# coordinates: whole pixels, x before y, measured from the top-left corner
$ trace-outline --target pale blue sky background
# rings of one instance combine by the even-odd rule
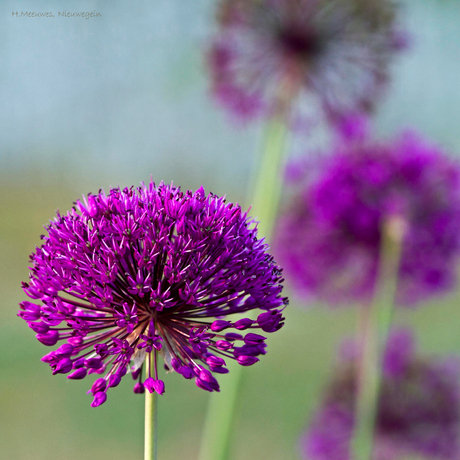
[[[243,129],[235,127],[209,97],[203,57],[212,28],[214,0],[166,0],[129,2],[114,1],[4,1],[0,3],[0,128],[0,164],[2,173],[22,175],[32,168],[36,180],[73,182],[78,189],[97,185],[136,184],[153,174],[155,179],[178,180],[189,187],[202,183],[216,192],[241,194],[247,182],[261,127],[255,124]],[[456,0],[406,0],[404,14],[412,34],[412,48],[395,66],[394,83],[386,103],[382,105],[377,119],[379,131],[388,135],[405,125],[415,126],[440,142],[460,154],[460,3]],[[11,11],[64,11],[98,11],[102,17],[87,20],[79,18],[15,18]]]

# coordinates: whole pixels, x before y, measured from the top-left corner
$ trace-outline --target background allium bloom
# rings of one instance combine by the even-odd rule
[[[460,414],[459,373],[459,364],[457,360],[449,359],[439,360],[419,358],[416,354],[412,336],[408,330],[400,330],[390,334],[383,365],[383,378],[379,401],[373,459],[378,460],[394,460],[412,455],[443,459],[458,459],[460,454],[459,443]],[[347,344],[347,350],[342,354],[337,372],[327,390],[320,407],[313,417],[310,427],[302,441],[302,448],[305,460],[351,460],[350,447],[354,423],[354,408],[356,396],[356,377],[357,356],[356,349]]]
[[[254,332],[274,332],[283,325],[282,311],[287,300],[281,297],[282,285],[281,270],[266,252],[267,245],[256,237],[257,231],[241,208],[201,189],[184,193],[178,188],[162,184],[157,187],[153,183],[136,189],[114,189],[107,195],[102,191],[76,203],[75,208],[62,217],[59,213],[47,228],[49,236],[41,236],[45,243],[31,256],[32,264],[29,283],[24,283],[24,290],[35,302],[22,302],[19,314],[37,334],[37,340],[50,347],[63,340],[61,347],[42,358],[53,368],[53,374],[64,373],[71,379],[80,379],[91,373],[104,375],[94,382],[90,391],[94,396],[93,407],[105,403],[107,388],[116,386],[129,370],[137,381],[134,393],[153,392],[164,393],[164,384],[157,376],[157,354],[162,354],[166,369],[176,371],[188,379],[194,378],[199,387],[209,391],[219,391],[219,386],[212,373],[227,373],[225,358],[235,359],[243,366],[254,364],[265,351],[265,337]],[[152,374],[143,382],[142,366],[145,360],[152,352],[154,359]],[[243,317],[234,322],[226,315],[246,313],[254,309],[262,310],[255,321]]]
[[[381,144],[366,141],[343,144],[319,166],[316,176],[311,175],[303,184],[304,171],[290,167],[302,187],[288,212],[282,217],[277,230],[276,249],[288,275],[300,294],[331,303],[366,302],[371,299],[375,287],[383,222],[394,217],[402,218],[406,228],[402,250],[396,303],[410,305],[431,295],[443,292],[453,287],[456,281],[456,268],[460,252],[460,167],[440,150],[412,133],[407,133],[395,141]]]
[[[369,111],[387,82],[390,62],[400,44],[395,22],[396,9],[392,0],[221,0],[218,18],[218,29],[209,54],[209,65],[212,83],[212,90],[217,99],[238,117],[245,119],[271,114],[276,108],[280,97],[294,98],[300,102],[299,108],[309,102],[312,94],[328,115],[339,116],[343,113]]]

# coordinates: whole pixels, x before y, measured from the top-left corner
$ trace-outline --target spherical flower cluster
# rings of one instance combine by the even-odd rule
[[[320,160],[316,175],[302,170],[300,163],[298,168],[292,167],[300,190],[288,212],[282,217],[278,226],[275,246],[288,276],[299,294],[332,304],[370,302],[375,290],[384,224],[394,219],[403,223],[404,233],[398,279],[396,302],[401,305],[413,305],[429,296],[444,292],[452,288],[456,282],[456,269],[460,253],[460,166],[440,150],[413,133],[407,132],[395,141],[382,143],[366,140],[342,144],[329,156]]]
[[[24,292],[35,301],[22,302],[19,314],[37,334],[37,339],[47,347],[63,341],[60,347],[43,357],[55,373],[68,374],[68,379],[81,379],[92,373],[101,374],[89,391],[94,395],[93,408],[105,402],[108,388],[117,386],[128,371],[137,380],[134,393],[155,392],[162,394],[165,386],[157,374],[157,355],[162,355],[166,369],[175,371],[187,379],[194,378],[198,387],[210,391],[220,391],[214,373],[227,373],[225,358],[235,359],[242,366],[253,365],[266,350],[265,337],[255,332],[274,332],[283,326],[282,310],[288,299],[281,297],[282,285],[281,270],[266,252],[267,244],[257,238],[257,229],[241,208],[203,190],[183,192],[172,186],[151,184],[135,189],[112,189],[107,196],[103,191],[76,202],[76,206],[65,215],[59,215],[47,226],[48,236],[42,236],[44,242],[31,257],[32,264],[29,283],[23,283]],[[144,381],[142,368],[146,360],[154,363]],[[262,309],[255,320],[245,317],[248,311]],[[231,320],[229,316],[237,314],[237,320]]]
[[[326,115],[336,117],[349,112],[369,112],[389,79],[389,65],[395,52],[403,43],[402,36],[397,30],[395,4],[390,0],[221,0],[218,17],[218,29],[209,53],[209,66],[212,83],[212,91],[218,101],[232,112],[237,118],[245,120],[260,116],[269,116],[288,100],[296,100],[297,112],[302,112],[301,107],[316,101],[318,108],[322,107]]]
[[[402,458],[429,458],[455,460],[460,456],[459,432],[460,424],[459,363],[450,359],[438,360],[418,358],[415,352],[413,340],[409,331],[402,330],[393,333],[388,342],[383,365],[383,378],[379,401],[374,442],[374,460],[394,460]],[[350,448],[354,425],[354,411],[357,383],[356,375],[357,353],[350,353],[349,346],[346,355],[342,354],[337,374],[328,389],[319,409],[312,419],[311,426],[302,440],[302,450],[306,460],[351,460]]]

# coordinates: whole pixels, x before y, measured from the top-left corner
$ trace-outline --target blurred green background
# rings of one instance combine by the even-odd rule
[[[212,29],[214,0],[162,0],[154,2],[40,1],[4,1],[0,3],[0,263],[0,288],[3,300],[0,312],[0,458],[15,460],[118,458],[143,458],[143,396],[134,395],[129,377],[110,393],[108,402],[95,410],[90,407],[91,397],[86,394],[91,380],[69,381],[62,375],[54,376],[39,358],[49,350],[35,340],[33,332],[16,315],[19,301],[26,299],[19,284],[28,277],[28,256],[39,242],[43,227],[58,208],[65,212],[79,196],[103,187],[138,184],[142,180],[170,181],[189,189],[203,184],[208,191],[227,195],[229,200],[243,202],[260,140],[261,126],[236,127],[209,97],[203,58]],[[232,459],[298,459],[298,440],[318,402],[325,382],[333,367],[336,350],[344,336],[355,332],[355,314],[353,309],[332,311],[316,305],[306,308],[294,300],[286,312],[286,326],[268,339],[268,354],[256,365],[245,370],[235,423]],[[377,117],[377,130],[387,136],[405,126],[415,126],[456,154],[460,154],[460,2],[456,0],[408,0],[403,3],[403,17],[412,36],[411,49],[396,63],[392,88]],[[167,391],[159,400],[159,459],[196,458],[209,394],[175,374],[165,376]],[[416,327],[421,353],[460,354],[460,321],[459,294],[455,294],[414,311],[398,311],[396,321]],[[15,18],[12,11],[64,11],[100,11],[101,18]],[[311,139],[304,149],[313,149],[316,139]]]

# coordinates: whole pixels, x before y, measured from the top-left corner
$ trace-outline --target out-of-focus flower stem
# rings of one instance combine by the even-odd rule
[[[379,278],[374,301],[371,306],[365,306],[362,310],[360,321],[361,335],[360,339],[361,353],[358,372],[358,393],[355,416],[356,423],[352,446],[354,460],[371,460],[373,451],[374,437],[382,372],[382,362],[388,334],[391,324],[400,263],[402,242],[404,235],[405,225],[404,220],[398,217],[391,217],[384,224],[380,254]]]
[[[268,124],[266,137],[265,152],[261,160],[260,170],[255,182],[255,188],[253,194],[251,214],[256,217],[259,222],[258,227],[258,235],[264,237],[269,240],[272,233],[276,217],[282,189],[282,180],[283,160],[285,151],[286,127],[284,120],[280,117],[276,117]]]
[[[266,129],[263,155],[260,159],[260,163],[254,185],[251,214],[259,221],[258,228],[258,235],[269,239],[273,230],[281,195],[282,183],[283,160],[286,149],[286,127],[285,110],[281,109],[269,122]],[[230,373],[222,379],[220,393],[211,394],[207,413],[199,456],[199,460],[224,460],[229,459],[231,435],[237,398],[241,381],[242,366],[232,362],[228,366]]]
[[[146,388],[145,395],[145,427],[144,450],[144,460],[157,460],[157,392],[150,393]],[[149,371],[152,367],[153,353],[148,353],[146,361],[146,377],[150,376]]]
[[[212,393],[210,396],[200,449],[199,460],[224,460],[228,458],[229,454],[229,448],[237,396],[240,385],[241,375],[241,366],[232,362],[228,364],[229,373],[226,379],[221,379],[219,393]]]

